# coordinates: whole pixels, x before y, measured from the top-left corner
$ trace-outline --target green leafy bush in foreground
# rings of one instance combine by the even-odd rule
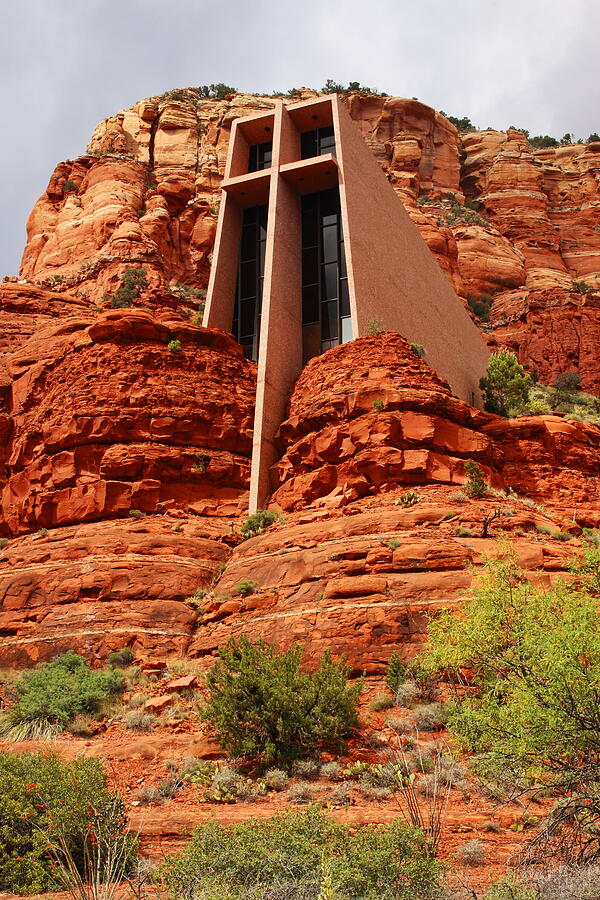
[[[208,702],[200,711],[202,718],[213,727],[223,748],[233,755],[257,758],[267,764],[288,763],[295,758],[307,755],[322,743],[339,747],[357,723],[357,706],[362,687],[361,681],[350,686],[348,679],[349,671],[344,661],[335,662],[328,652],[324,653],[317,668],[311,672],[303,672],[300,666],[304,648],[297,644],[283,652],[260,640],[253,644],[243,636],[232,640],[219,650],[220,658],[207,675]]]
[[[315,807],[302,811],[287,812],[268,819],[248,821],[228,827],[213,821],[202,824],[194,833],[188,846],[179,854],[163,863],[158,874],[170,898],[205,896],[203,887],[212,900],[231,900],[242,896],[259,900],[274,897],[284,897],[296,900],[316,900],[320,897],[334,897],[338,900],[361,898],[365,900],[425,900],[439,896],[440,865],[433,857],[421,831],[398,820],[386,826],[364,826],[352,833],[348,825],[335,823]]]
[[[114,693],[124,690],[124,675],[111,667],[101,670],[92,670],[86,660],[73,651],[69,651],[60,657],[35,669],[24,671],[14,685],[17,701],[16,705],[0,713],[0,735],[13,740],[24,740],[31,738],[47,737],[63,729],[78,713],[94,712],[99,703]]]
[[[86,843],[88,851],[92,834],[95,845],[105,846],[120,835],[130,861],[134,855],[134,839],[122,834],[126,826],[123,801],[116,795],[111,795],[99,759],[79,758],[70,763],[65,763],[52,756],[0,752],[0,890],[23,894],[60,888],[62,884],[51,847],[64,846],[79,870],[83,871]]]
[[[508,784],[552,789],[563,797],[551,815],[546,833],[554,852],[570,861],[600,858],[600,625],[596,599],[591,589],[600,570],[600,559],[591,540],[573,569],[578,580],[568,584],[556,582],[549,588],[534,588],[519,569],[511,552],[488,562],[486,574],[481,578],[472,600],[458,614],[448,612],[431,622],[428,647],[420,658],[421,668],[462,684],[468,672],[469,694],[459,693],[447,725],[469,749],[480,754],[479,770]]]

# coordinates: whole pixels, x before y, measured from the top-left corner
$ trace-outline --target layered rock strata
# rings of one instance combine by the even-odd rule
[[[162,319],[142,310],[115,310],[98,317],[73,316],[60,323],[42,327],[5,360],[10,389],[4,393],[4,453],[1,532],[12,535],[74,523],[126,516],[133,510],[148,513],[174,508],[206,515],[234,514],[244,509],[249,478],[256,366],[244,359],[241,350],[231,337],[177,320]]]
[[[600,327],[597,295],[586,299],[581,317],[575,315],[567,347],[555,338],[567,321],[560,308],[574,305],[573,283],[582,282],[600,289],[600,142],[533,150],[519,130],[459,133],[444,115],[415,100],[354,93],[345,98],[349,111],[440,265],[460,295],[489,293],[495,297],[491,326],[498,343],[515,347],[522,361],[548,378],[568,369],[580,370],[585,389],[597,390],[599,368],[586,351],[585,333],[596,335]],[[97,301],[115,290],[127,266],[145,267],[151,289],[161,289],[181,283],[206,288],[230,128],[233,119],[274,106],[274,98],[231,94],[226,100],[206,100],[191,89],[146,99],[106,120],[97,127],[85,155],[58,165],[30,217],[21,274],[27,279]],[[300,90],[297,100],[315,96],[315,92]],[[563,302],[556,304],[556,291],[562,292]],[[506,329],[506,308],[513,307]]]

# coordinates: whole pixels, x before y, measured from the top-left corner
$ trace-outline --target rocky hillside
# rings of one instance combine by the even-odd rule
[[[523,133],[515,130],[460,133],[442,114],[418,101],[354,93],[345,97],[349,111],[449,280],[462,297],[488,295],[494,298],[486,327],[492,342],[508,346],[546,382],[565,370],[579,370],[585,390],[600,391],[597,347],[600,342],[600,289],[600,142],[534,151]],[[144,266],[152,288],[159,289],[185,284],[200,290],[206,288],[231,122],[237,117],[273,106],[273,98],[231,94],[225,101],[200,99],[196,90],[186,90],[147,99],[99,124],[84,155],[58,165],[30,217],[21,275],[30,282],[95,302],[117,287],[125,266]],[[314,93],[300,90],[298,100]]]

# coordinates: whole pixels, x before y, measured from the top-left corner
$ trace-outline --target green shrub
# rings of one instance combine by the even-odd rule
[[[373,318],[366,321],[366,336],[376,336],[383,333],[385,329],[383,322],[377,318]]]
[[[20,740],[47,735],[61,730],[79,713],[96,711],[99,703],[124,688],[124,675],[109,667],[103,670],[92,670],[86,660],[72,650],[51,662],[43,664],[37,668],[23,672],[13,686],[18,699],[16,705],[0,714],[0,734],[12,740]]]
[[[465,464],[464,469],[467,476],[467,481],[464,486],[464,491],[470,498],[480,498],[486,495],[489,489],[484,477],[484,473],[480,466],[473,460],[468,460]]]
[[[143,290],[148,287],[146,277],[147,271],[142,268],[128,268],[124,273],[121,279],[121,283],[113,296],[105,295],[104,299],[108,301],[111,308],[118,309],[131,307],[134,301],[140,297]]]
[[[177,354],[181,352],[182,346],[181,340],[176,339],[172,339],[167,345],[168,350],[173,354]]]
[[[490,295],[486,294],[475,295],[469,294],[467,297],[467,301],[469,306],[473,312],[480,320],[485,322],[489,321],[489,316],[492,303],[492,299]]]
[[[581,377],[578,372],[571,371],[567,371],[556,376],[553,383],[553,387],[557,389],[558,391],[568,393],[573,393],[579,390],[581,382]]]
[[[0,538],[0,550],[5,548],[9,542],[10,541],[6,538]]]
[[[458,525],[455,528],[455,534],[459,537],[465,537],[472,536],[472,529],[466,526]]]
[[[393,698],[388,693],[378,692],[370,703],[370,707],[373,711],[378,712],[390,709],[394,704]]]
[[[416,343],[411,343],[410,346],[411,350],[420,358],[425,358],[425,348],[423,345]]]
[[[145,513],[138,509],[132,509],[128,512],[129,517],[140,520],[141,519],[145,517]]]
[[[257,512],[249,516],[243,524],[241,528],[242,536],[246,539],[261,534],[280,517],[279,512],[272,510],[258,510]]]
[[[63,194],[69,193],[71,192],[78,193],[78,189],[76,184],[72,179],[68,178],[64,183],[62,189]]]
[[[506,416],[527,406],[532,380],[530,375],[526,374],[513,352],[506,349],[502,349],[490,356],[487,368],[486,376],[480,379],[480,387],[484,394],[485,400],[485,409],[490,412]]]
[[[312,807],[306,810],[286,812],[268,819],[252,820],[233,825],[221,825],[214,821],[204,823],[195,831],[189,844],[182,852],[162,863],[158,871],[170,893],[176,896],[201,896],[204,887],[215,900],[249,895],[257,899],[277,896],[308,900],[332,895],[321,892],[326,884],[339,898],[363,898],[373,900],[425,900],[439,896],[441,866],[432,856],[421,831],[397,820],[385,826],[363,826],[353,832],[348,825],[335,823],[319,810]]]
[[[228,95],[237,93],[237,89],[224,83],[217,83],[215,84],[203,85],[198,88],[198,94],[201,99],[223,99]]]
[[[214,728],[224,749],[236,756],[258,757],[266,763],[287,762],[309,754],[322,743],[337,747],[343,744],[351,729],[357,726],[357,706],[363,683],[348,684],[349,670],[344,661],[336,663],[326,651],[314,672],[303,672],[300,667],[304,647],[298,644],[283,652],[262,641],[253,643],[243,636],[232,640],[219,650],[220,658],[206,676],[208,702],[201,711],[202,718]]]
[[[248,596],[256,592],[257,587],[257,583],[253,581],[247,580],[243,580],[238,583],[234,589],[234,594],[244,597]]]
[[[83,873],[85,845],[89,851],[90,834],[94,834],[101,848],[122,833],[126,821],[123,803],[119,795],[110,794],[100,760],[79,757],[70,763],[65,763],[52,756],[0,752],[0,890],[23,894],[58,889],[62,886],[49,847],[57,847],[63,840],[79,871]],[[133,857],[134,841],[126,837],[127,857]]]
[[[407,671],[406,666],[399,655],[394,651],[391,656],[387,668],[385,678],[386,685],[394,695],[399,687],[405,680]]]
[[[109,654],[107,659],[108,665],[117,668],[126,668],[131,665],[136,656],[129,646],[117,651],[113,651]]]
[[[433,673],[443,673],[445,679],[464,683],[464,672],[469,672],[469,692],[458,695],[447,724],[469,749],[481,754],[478,764],[490,780],[501,778],[504,782],[535,790],[538,782],[569,796],[569,808],[555,813],[553,830],[568,822],[569,838],[564,849],[573,862],[582,851],[589,857],[600,852],[600,805],[598,801],[598,755],[600,751],[600,713],[598,705],[598,686],[600,682],[600,627],[596,599],[579,584],[554,583],[547,589],[530,585],[518,567],[513,555],[507,554],[503,558],[489,561],[472,599],[462,608],[459,616],[448,611],[430,623],[429,644],[419,664]]]
[[[210,463],[211,459],[207,454],[201,453],[196,454],[195,462],[192,468],[196,471],[200,473],[204,473],[207,469]]]
[[[376,398],[373,402],[373,407],[376,412],[380,412],[383,411],[384,407],[384,402],[382,398]]]

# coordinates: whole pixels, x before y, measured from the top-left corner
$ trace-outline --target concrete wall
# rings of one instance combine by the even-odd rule
[[[359,131],[342,105],[335,99],[333,108],[340,179],[340,196],[347,262],[354,337],[365,334],[369,320],[380,320],[385,330],[398,331],[410,341],[424,346],[426,360],[439,375],[447,380],[455,394],[468,403],[481,406],[479,379],[485,373],[489,352],[480,332],[442,272],[417,229],[365,143]]]

